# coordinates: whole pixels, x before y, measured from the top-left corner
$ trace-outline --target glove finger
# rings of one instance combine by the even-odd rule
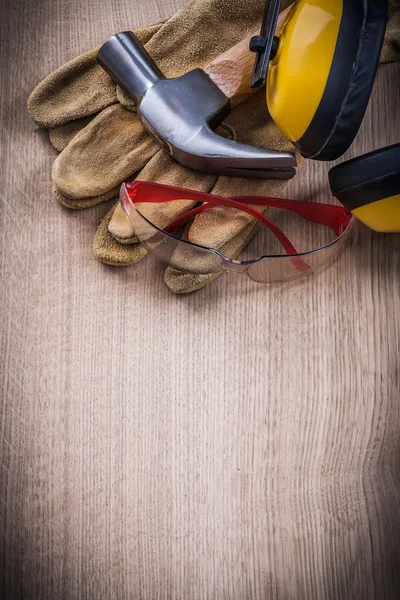
[[[226,207],[217,207],[210,211],[210,216],[206,219],[200,219],[192,224],[188,233],[188,240],[193,243],[214,248],[219,248],[234,237],[252,221],[253,217],[242,211]],[[253,207],[258,211],[261,207]]]
[[[179,294],[184,294],[193,292],[199,290],[211,283],[223,273],[217,273],[209,275],[198,275],[190,273],[185,273],[169,266],[165,271],[164,280],[169,289],[174,293]],[[233,260],[237,259],[240,254],[247,245],[255,236],[259,228],[258,223],[251,222],[238,234],[222,246],[220,250],[223,254]]]
[[[115,206],[112,216],[108,224],[108,229],[110,233],[115,239],[118,243],[122,244],[126,244],[137,243],[138,241],[135,235],[134,229],[126,215],[119,201]]]
[[[56,187],[61,194],[71,199],[80,201],[97,196],[102,196],[120,184],[133,173],[137,172],[158,152],[159,146],[144,130],[137,116],[117,104],[104,110],[82,130],[78,133],[56,159],[53,168],[53,180]]]
[[[31,117],[40,127],[55,127],[76,119],[96,113],[110,105],[117,102],[116,87],[112,80],[96,62],[97,49],[94,49],[67,63],[44,79],[32,92],[28,100],[28,110]]]
[[[33,91],[28,100],[28,110],[31,117],[38,125],[45,127],[55,127],[86,116],[92,115],[117,102],[116,85],[96,61],[98,47],[80,56],[64,65],[45,78]],[[135,31],[136,35],[140,38],[143,43],[147,43],[163,24],[159,23],[148,27],[141,28]]]
[[[118,202],[105,216],[97,230],[94,238],[93,247],[95,256],[104,263],[114,266],[127,266],[135,263],[142,259],[147,253],[141,244],[120,244],[111,234],[108,229],[109,223],[119,202]]]
[[[66,196],[59,191],[55,185],[53,185],[53,196],[57,199],[59,203],[66,207],[71,209],[78,210],[85,209],[99,204],[105,202],[118,198],[120,185],[103,194],[98,196],[76,199],[70,198]]]
[[[60,152],[64,149],[75,136],[80,131],[93,119],[95,115],[93,115],[72,121],[58,127],[49,130],[49,138],[51,143],[56,150]]]

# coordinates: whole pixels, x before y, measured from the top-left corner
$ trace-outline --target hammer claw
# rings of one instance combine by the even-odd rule
[[[236,142],[222,137],[213,132],[208,126],[204,126],[190,139],[190,143],[182,144],[179,149],[175,148],[171,153],[178,162],[195,170],[237,177],[264,179],[291,179],[296,173],[296,159],[294,153],[288,152],[280,152],[264,148],[257,148],[250,145]]]

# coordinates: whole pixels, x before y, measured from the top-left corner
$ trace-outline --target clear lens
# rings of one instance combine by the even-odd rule
[[[260,283],[278,283],[297,279],[314,273],[326,267],[337,257],[350,237],[350,232],[354,226],[354,218],[348,227],[338,237],[333,230],[326,226],[311,222],[289,211],[274,208],[267,211],[268,217],[277,224],[290,240],[298,252],[296,257],[284,255],[280,244],[276,237],[267,229],[262,227],[256,237],[241,255],[241,261],[252,260],[256,256],[264,257],[249,265],[248,274],[253,281]]]
[[[185,232],[183,232],[182,239],[172,236],[158,228],[145,218],[139,210],[141,204],[135,205],[126,192],[121,192],[121,200],[123,207],[131,222],[137,238],[148,251],[162,262],[181,271],[205,275],[217,273],[222,270],[222,258],[214,251],[184,241]],[[178,213],[183,214],[188,210],[187,205],[187,200],[178,200],[173,202]],[[178,210],[180,202],[182,205],[182,211]],[[170,222],[174,220],[171,217]]]
[[[286,282],[310,275],[328,266],[338,255],[342,249],[348,238],[346,229],[346,233],[326,247],[297,257],[266,257],[261,259],[250,266],[248,272],[250,278],[254,281],[260,283],[273,283]]]

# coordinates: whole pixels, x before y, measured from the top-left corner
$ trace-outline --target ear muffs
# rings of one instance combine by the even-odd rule
[[[345,162],[332,168],[329,173],[330,184],[333,195],[349,210],[359,219],[375,231],[384,232],[400,232],[400,143],[372,152]]]
[[[388,16],[388,0],[298,0],[293,6],[279,33],[279,44],[277,53],[270,64],[267,82],[267,102],[270,114],[279,127],[307,159],[334,160],[341,156],[349,147],[357,134],[367,107],[376,74]]]

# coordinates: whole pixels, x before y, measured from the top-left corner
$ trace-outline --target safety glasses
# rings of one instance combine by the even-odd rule
[[[259,283],[270,283],[287,281],[308,275],[326,266],[336,257],[343,247],[354,224],[354,218],[345,207],[326,204],[265,197],[244,196],[229,198],[148,182],[135,181],[121,185],[120,196],[121,204],[132,225],[138,241],[153,255],[166,264],[180,271],[201,275],[208,275],[226,271],[237,273],[247,273],[252,280]],[[263,244],[262,255],[248,260],[233,260],[223,255],[219,250],[206,247],[190,241],[191,232],[190,227],[195,227],[197,216],[210,210],[221,211],[221,207],[239,210],[246,219],[249,228],[258,224],[263,225],[264,234],[260,240]],[[163,219],[168,224],[161,228],[144,216],[146,203],[162,204],[174,202],[173,215],[183,213],[178,218],[168,217],[168,210],[163,211]],[[187,210],[188,201],[197,203],[197,207]],[[259,212],[266,207],[270,209],[267,216]]]

